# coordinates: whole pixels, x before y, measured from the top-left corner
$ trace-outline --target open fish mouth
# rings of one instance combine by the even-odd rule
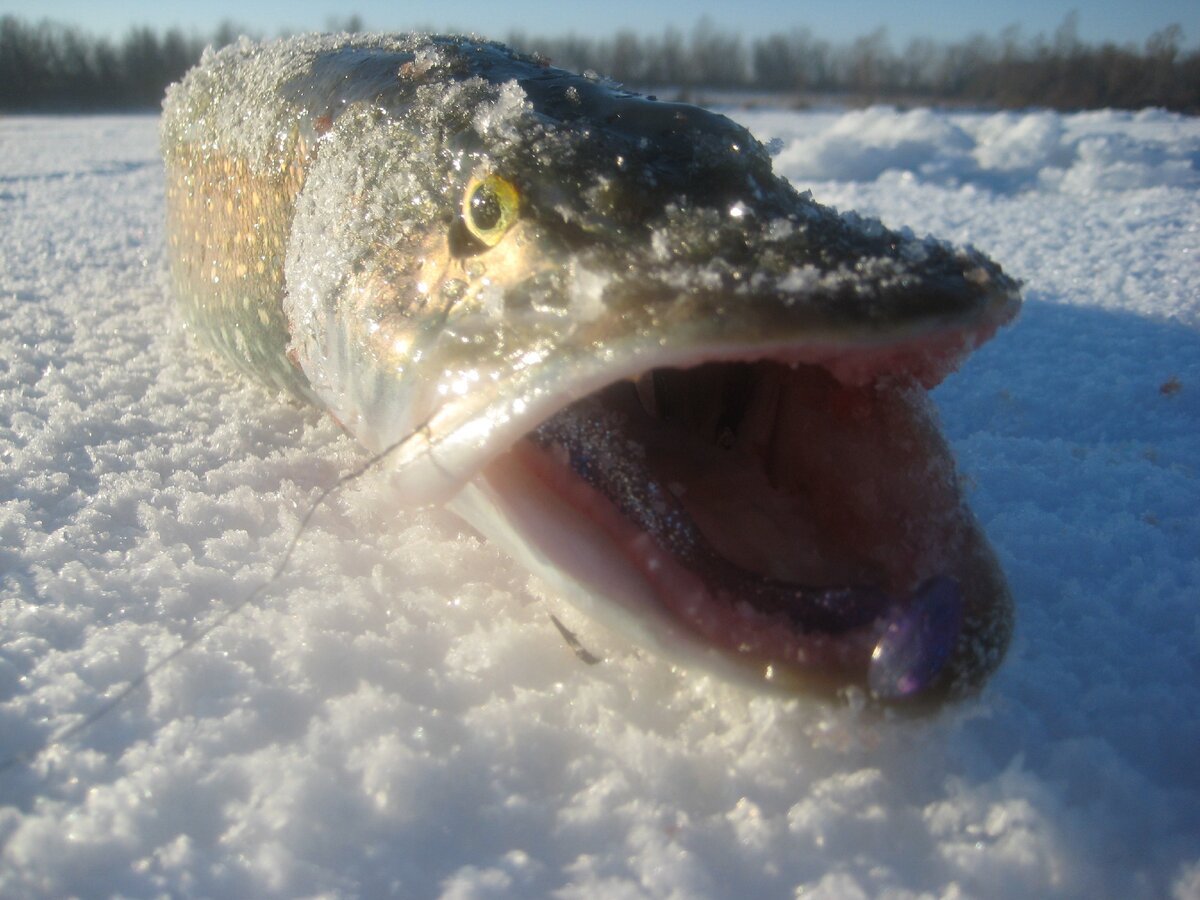
[[[891,698],[914,694],[931,684],[944,666],[961,629],[963,600],[959,582],[928,557],[945,545],[923,533],[940,528],[947,486],[926,481],[945,477],[945,459],[911,458],[930,441],[914,431],[914,398],[903,388],[845,388],[818,367],[759,364],[711,364],[692,371],[650,370],[635,383],[620,383],[572,405],[537,428],[519,452],[551,491],[601,526],[628,562],[648,582],[656,598],[684,624],[727,652],[755,656],[762,666],[807,668],[850,679],[863,675],[875,696]]]
[[[875,373],[858,384],[841,382],[823,365],[767,358],[753,361],[705,362],[691,368],[656,368],[606,386],[552,414],[487,465],[450,505],[599,620],[685,665],[698,664],[794,690],[829,693],[857,687],[876,700],[914,705],[975,690],[1002,658],[1011,632],[1011,599],[986,541],[963,501],[957,472],[924,388],[910,372]],[[850,369],[861,376],[868,363],[861,359]]]
[[[486,41],[417,36],[311,36],[261,46],[241,44],[213,55],[169,94],[163,119],[172,274],[189,323],[228,359],[263,381],[323,407],[368,449],[388,452],[391,480],[407,504],[446,503],[587,614],[673,660],[798,690],[846,691],[914,707],[978,688],[1002,659],[1012,628],[1011,599],[987,541],[963,501],[953,461],[926,393],[1018,311],[1019,285],[984,255],[822,206],[772,171],[769,153],[743,127],[709,110],[637,96],[594,76],[576,75]]]

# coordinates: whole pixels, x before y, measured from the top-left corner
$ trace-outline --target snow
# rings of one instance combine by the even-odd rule
[[[980,698],[922,720],[882,719],[759,694],[670,667],[595,634],[584,643],[606,661],[585,666],[549,622],[545,589],[443,510],[398,516],[384,475],[370,472],[319,507],[278,583],[169,664],[95,725],[0,773],[0,896],[871,897],[1200,897],[1200,471],[1200,121],[1162,113],[957,113],[872,110],[735,113],[763,139],[778,138],[776,167],[822,201],[983,249],[1026,283],[1025,313],[935,393],[979,515],[1003,562],[1018,602],[1018,632],[1008,660]],[[312,499],[366,457],[329,421],[223,372],[182,334],[163,284],[163,188],[154,117],[0,118],[0,760],[32,748],[95,710],[138,675],[214,623],[271,575]]]

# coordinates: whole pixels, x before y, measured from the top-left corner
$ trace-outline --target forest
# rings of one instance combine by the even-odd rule
[[[1040,107],[1061,110],[1159,107],[1192,114],[1200,113],[1200,49],[1185,48],[1182,28],[1174,24],[1152,35],[1143,45],[1087,44],[1078,38],[1078,16],[1072,12],[1052,34],[1027,37],[1014,25],[997,36],[977,35],[956,43],[918,39],[897,50],[882,28],[844,44],[832,43],[801,27],[749,39],[702,19],[689,30],[671,28],[654,36],[623,29],[610,37],[539,36],[516,32],[502,37],[509,45],[543,56],[554,64],[579,71],[591,70],[632,87],[689,97],[711,90],[772,95],[797,108],[821,100],[857,104],[876,102],[1004,108]],[[206,37],[173,28],[162,33],[146,27],[133,28],[116,42],[54,21],[30,22],[9,14],[0,18],[0,111],[83,111],[157,109],[166,88],[196,62],[206,46],[220,47],[237,39],[242,30],[228,22]],[[330,30],[362,30],[362,20],[354,16],[330,23]]]

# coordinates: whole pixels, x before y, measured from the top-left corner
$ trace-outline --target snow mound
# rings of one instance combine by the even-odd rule
[[[1081,194],[1158,187],[1194,187],[1200,184],[1200,142],[1186,117],[1155,110],[1136,113],[1105,111],[1066,117],[1050,112],[938,113],[925,109],[901,111],[891,107],[881,106],[836,115],[821,114],[826,121],[818,131],[809,131],[792,115],[756,111],[742,117],[761,139],[783,142],[776,159],[778,169],[797,183],[834,180],[869,181],[897,171],[923,182],[957,185],[974,184],[996,191],[1050,190]]]

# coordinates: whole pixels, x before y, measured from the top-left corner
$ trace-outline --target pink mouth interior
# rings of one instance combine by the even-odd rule
[[[846,386],[818,366],[758,362],[711,364],[688,370],[654,370],[635,382],[622,381],[569,407],[535,430],[515,451],[526,467],[564,502],[601,527],[665,608],[706,641],[764,667],[801,671],[810,680],[868,684],[880,696],[898,697],[918,693],[936,678],[958,636],[962,600],[952,574],[962,518],[954,468],[922,389],[909,378],[877,381],[865,386]]]

